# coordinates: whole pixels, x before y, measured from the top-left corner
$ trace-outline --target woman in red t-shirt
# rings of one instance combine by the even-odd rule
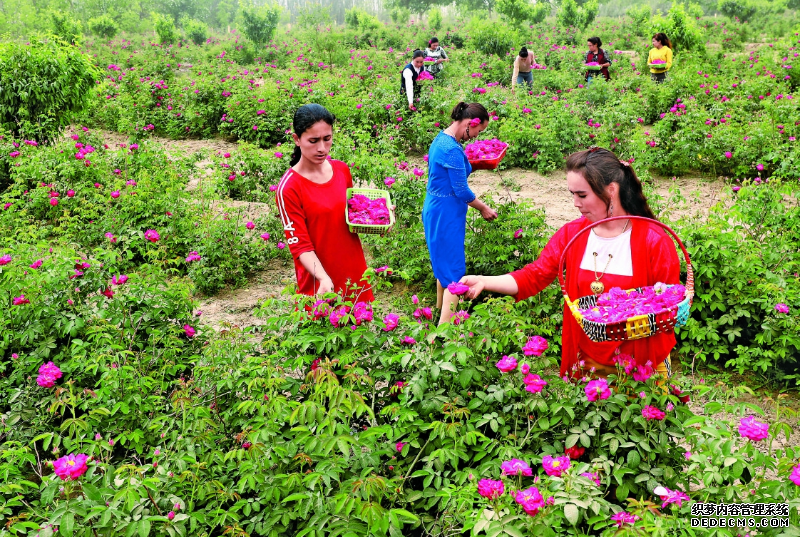
[[[556,280],[560,259],[568,242],[590,224],[612,216],[639,216],[655,219],[643,193],[641,184],[629,163],[618,159],[611,151],[599,147],[571,154],[567,160],[567,184],[581,217],[561,227],[548,242],[538,259],[520,270],[501,276],[465,276],[461,281],[469,285],[468,298],[474,298],[484,290],[515,296],[519,301],[534,295]],[[617,286],[623,289],[654,285],[659,282],[670,284],[680,283],[680,263],[671,237],[659,226],[641,221],[615,220],[597,226],[580,236],[572,245],[566,255],[566,282],[568,295],[575,298],[592,294],[594,286],[600,293]],[[661,333],[647,338],[622,342],[593,342],[586,335],[565,305],[563,319],[561,375],[581,375],[592,370],[601,377],[616,372],[614,360],[618,353],[632,356],[637,365],[649,365],[666,376],[671,376],[669,355],[676,342],[674,333]],[[582,361],[584,367],[572,369]]]
[[[276,192],[276,199],[288,245],[293,256],[299,292],[308,296],[333,292],[341,293],[354,302],[374,300],[372,290],[362,278],[367,266],[358,234],[350,232],[345,220],[346,190],[354,185],[346,163],[328,158],[332,143],[334,116],[319,104],[306,104],[296,111],[293,120],[293,138],[296,145],[290,161],[291,168],[283,175]]]

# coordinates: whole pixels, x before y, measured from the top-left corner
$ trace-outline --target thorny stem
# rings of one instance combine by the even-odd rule
[[[429,435],[429,437],[423,446],[418,453],[416,457],[409,468],[401,483],[401,490],[405,482],[411,474],[414,466],[415,466],[431,439]]]

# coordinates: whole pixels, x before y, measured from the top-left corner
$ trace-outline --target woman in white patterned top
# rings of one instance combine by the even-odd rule
[[[426,58],[433,58],[435,62],[426,66],[426,70],[434,76],[436,76],[444,69],[443,62],[450,60],[443,48],[439,46],[439,41],[437,37],[432,37],[428,46],[424,51]]]

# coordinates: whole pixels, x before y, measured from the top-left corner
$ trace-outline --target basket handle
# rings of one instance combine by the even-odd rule
[[[564,297],[569,298],[566,288],[564,273],[564,264],[566,259],[566,255],[571,245],[583,234],[597,226],[611,221],[627,219],[648,222],[659,226],[666,230],[678,244],[684,255],[687,266],[687,289],[693,293],[694,276],[690,258],[686,248],[681,240],[675,232],[668,226],[656,220],[645,217],[628,215],[607,218],[600,220],[591,224],[580,231],[568,242],[561,255],[558,271],[558,278]]]

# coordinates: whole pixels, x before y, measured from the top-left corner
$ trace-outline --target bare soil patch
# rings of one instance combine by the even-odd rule
[[[469,183],[474,192],[479,196],[489,192],[495,193],[502,199],[517,201],[524,199],[531,201],[535,206],[544,208],[546,212],[546,222],[553,227],[558,227],[576,218],[580,215],[573,205],[572,197],[567,189],[563,172],[557,172],[544,176],[534,171],[517,168],[510,168],[499,172],[479,170],[470,175]],[[683,177],[675,179],[653,176],[657,193],[667,199],[671,187],[678,186],[687,202],[679,207],[671,208],[670,218],[674,220],[681,216],[704,214],[719,200],[719,194],[724,187],[724,181],[693,177]]]

